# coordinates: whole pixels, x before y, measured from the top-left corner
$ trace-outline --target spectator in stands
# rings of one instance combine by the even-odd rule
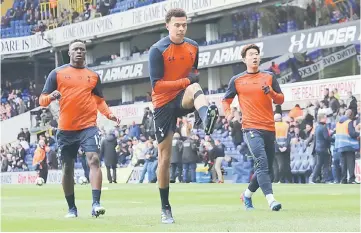
[[[183,171],[183,182],[189,183],[190,182],[196,182],[196,169],[197,165],[196,164],[198,161],[198,148],[196,143],[195,140],[190,137],[183,142],[183,151],[182,155]],[[190,172],[190,180],[188,175]]]
[[[181,122],[179,126],[180,130],[180,133],[182,140],[185,140],[191,136],[191,133],[192,125],[189,121],[187,117],[183,117]]]
[[[131,154],[132,146],[132,140],[130,139],[124,140],[124,138],[120,145],[117,151],[119,154],[119,162],[120,166],[122,166],[126,164],[127,159],[129,159]]]
[[[333,112],[331,108],[329,108],[329,104],[328,100],[324,99],[325,100],[320,101],[320,108],[318,112],[318,114],[322,114],[326,115],[327,119],[327,124],[330,124],[332,121],[333,116]],[[328,94],[327,95],[328,97]]]
[[[233,118],[229,123],[230,129],[231,127],[231,135],[233,143],[236,148],[243,143],[243,137],[241,121],[241,116],[238,112],[238,111],[234,113],[234,117]]]
[[[1,172],[7,172],[8,170],[9,165],[9,161],[6,154],[5,155],[5,150],[3,149],[1,149],[0,160],[1,158]]]
[[[340,101],[340,96],[338,92],[338,90],[339,89],[335,88],[333,90],[333,95],[336,99]]]
[[[329,105],[333,113],[333,116],[336,116],[339,110],[340,106],[340,104],[333,91],[331,91],[329,97]]]
[[[26,140],[29,144],[30,142],[30,138],[31,136],[28,128],[25,128],[24,130],[25,138],[25,142]]]
[[[323,92],[324,96],[324,100],[329,101],[329,89],[327,88],[325,88]]]
[[[20,138],[24,138],[25,140],[26,136],[24,132],[23,128],[20,128],[20,131],[17,137],[18,140],[20,140]]]
[[[306,124],[305,131],[306,136],[305,138],[304,145],[306,148],[312,146],[313,148],[312,144],[314,144],[314,133],[313,124],[310,122]]]
[[[136,124],[134,120],[132,124],[129,128],[129,136],[132,138],[136,137],[138,140],[140,137],[141,131],[139,125]]]
[[[294,108],[292,108],[288,115],[290,117],[294,118],[296,121],[296,118],[303,116],[303,112],[302,109],[301,109],[299,104],[296,104]]]
[[[22,168],[22,165],[19,160],[18,157],[14,156],[12,156],[11,159],[10,166],[12,171],[17,171]]]
[[[145,137],[149,139],[150,136],[154,141],[155,137],[155,130],[154,117],[152,112],[150,111],[149,111],[145,120],[144,126],[145,132]]]
[[[17,145],[17,156],[19,160],[20,163],[24,163],[25,159],[26,152],[25,151],[25,150],[20,143]]]
[[[183,147],[183,143],[180,139],[180,137],[179,133],[175,133],[173,137],[172,148],[170,163],[171,163],[170,179],[170,183],[175,183],[176,179],[177,176],[178,178],[178,180],[181,184],[183,182],[182,175],[182,159]]]
[[[280,76],[280,70],[278,64],[277,64],[273,61],[272,60],[272,64],[270,68],[270,69],[276,76],[276,78],[279,78]]]
[[[48,165],[49,170],[57,170],[58,168],[58,161],[56,153],[51,147],[47,146],[45,150],[46,152],[46,154]]]
[[[47,146],[53,146],[55,143],[55,141],[53,137],[52,138],[47,130],[45,133],[45,137],[44,139],[46,143]]]
[[[276,168],[274,172],[280,174],[274,174],[274,182],[278,182],[285,183],[286,179],[290,184],[292,181],[292,177],[290,163],[290,143],[291,137],[289,133],[289,125],[282,121],[282,117],[279,113],[274,115],[276,135],[275,148],[275,152]]]
[[[315,150],[317,157],[317,163],[312,176],[312,181],[309,183],[316,183],[316,179],[320,176],[321,170],[321,168],[323,168],[322,181],[320,182],[324,183],[326,182],[328,178],[328,174],[330,167],[330,151],[331,137],[329,134],[328,129],[326,124],[327,120],[327,116],[324,114],[319,114],[318,119],[318,123],[316,127],[315,134]]]
[[[145,163],[143,167],[143,170],[140,177],[139,183],[143,183],[145,176],[146,173],[148,173],[148,181],[149,183],[156,179],[156,166],[154,170],[154,164],[158,159],[158,150],[154,145],[152,140],[148,140],[146,143],[147,147],[147,150],[145,154]]]
[[[347,109],[351,109],[354,117],[357,113],[357,99],[353,96],[351,91],[348,91],[347,94],[347,99],[346,101]]]
[[[48,172],[47,162],[46,153],[45,149],[46,145],[44,140],[39,140],[39,141],[38,145],[34,153],[33,162],[33,166],[37,167],[34,169],[38,172],[38,176],[44,179],[44,180],[46,184]]]
[[[217,181],[217,177],[218,179],[218,183],[224,183],[223,177],[221,169],[222,162],[225,160],[225,147],[219,140],[215,140],[215,142],[214,146],[211,145],[209,149],[209,152],[211,159],[214,163],[211,170],[212,177],[212,181],[215,182]]]
[[[132,156],[131,161],[132,159],[132,165],[135,166],[144,165],[145,161],[145,154],[147,150],[148,149],[146,143],[145,145],[145,141],[140,140],[140,141],[135,137],[134,136],[132,143],[133,144],[132,149]]]
[[[100,157],[104,159],[104,163],[106,167],[107,171],[107,178],[110,184],[111,183],[117,183],[117,178],[116,171],[118,160],[118,156],[116,151],[117,141],[113,130],[108,130],[106,137],[102,140],[101,144],[100,153]],[[110,169],[112,169],[112,176],[110,170]]]
[[[335,149],[337,152],[341,152],[341,164],[342,168],[341,183],[346,185],[347,181],[347,173],[349,174],[349,178],[348,183],[355,184],[355,172],[354,174],[355,166],[355,152],[360,149],[359,141],[356,139],[359,137],[359,133],[355,129],[353,121],[352,122],[353,117],[353,113],[351,109],[347,109],[345,115],[345,116],[340,119],[336,126],[335,145]]]

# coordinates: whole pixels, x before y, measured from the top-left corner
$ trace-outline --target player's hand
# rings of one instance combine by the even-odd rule
[[[61,94],[58,90],[54,90],[56,91],[53,91],[50,95],[51,100],[61,99],[59,98],[61,98]]]
[[[187,78],[190,80],[190,84],[197,83],[199,82],[199,72],[197,71],[193,71],[189,73]]]
[[[269,87],[271,86],[262,86],[262,91],[263,89],[264,94],[266,94],[270,93],[271,88]]]
[[[109,119],[117,123],[117,127],[118,125],[119,127],[121,120],[113,114],[110,114],[109,117]]]

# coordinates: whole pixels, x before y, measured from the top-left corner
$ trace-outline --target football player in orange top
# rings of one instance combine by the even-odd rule
[[[158,160],[158,182],[162,206],[161,219],[162,223],[174,223],[169,202],[169,172],[172,140],[176,127],[177,118],[188,114],[196,110],[202,120],[204,129],[206,134],[211,134],[218,116],[218,108],[214,105],[208,106],[208,102],[199,84],[198,69],[198,58],[199,50],[197,42],[185,37],[187,29],[187,16],[185,10],[178,8],[168,10],[165,19],[166,27],[170,35],[160,40],[152,46],[149,52],[149,62],[150,78],[152,86],[152,101],[154,108],[154,116],[159,155]]]
[[[274,159],[275,149],[275,125],[273,111],[272,101],[276,104],[282,104],[284,101],[284,96],[276,79],[273,73],[259,70],[260,58],[260,50],[258,46],[251,44],[244,47],[241,54],[244,62],[247,67],[246,71],[235,76],[230,81],[226,92],[222,102],[225,114],[228,119],[232,119],[231,109],[230,105],[237,94],[239,104],[242,114],[242,126],[244,134],[244,139],[254,160],[255,166],[255,172],[248,187],[242,196],[246,209],[253,209],[252,198],[252,194],[260,187],[265,195],[269,205],[273,211],[277,211],[281,209],[281,204],[276,201],[273,195],[272,185],[270,175],[272,172],[272,164]]]
[[[105,213],[105,209],[100,205],[100,201],[102,181],[102,173],[100,168],[99,151],[99,131],[96,125],[97,114],[98,110],[109,119],[115,121],[119,124],[119,119],[111,112],[104,99],[101,88],[101,81],[99,75],[85,66],[85,61],[86,47],[84,42],[80,40],[74,40],[69,45],[70,64],[64,65],[53,70],[49,75],[47,79],[41,95],[39,99],[40,105],[46,107],[54,100],[59,99],[60,113],[58,131],[56,136],[58,147],[61,152],[61,156],[63,172],[62,184],[64,192],[69,208],[67,218],[77,217],[77,208],[75,204],[74,191],[74,160],[77,156],[78,150],[80,146],[85,152],[90,169],[90,181],[92,189],[93,202],[92,207],[92,216],[98,216]]]

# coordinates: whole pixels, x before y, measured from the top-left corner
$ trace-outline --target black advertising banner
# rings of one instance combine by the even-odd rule
[[[199,69],[221,66],[241,62],[241,51],[243,47],[248,44],[253,43],[260,47],[262,57],[273,57],[283,55],[289,53],[301,53],[312,50],[339,46],[360,43],[360,20],[344,23],[331,25],[310,29],[276,35],[239,42],[230,42],[208,46],[200,47],[199,62]],[[99,67],[95,67],[94,70],[99,73],[103,83],[115,82],[132,79],[144,78],[149,77],[148,63],[147,59],[142,61],[134,61],[134,63],[121,64],[116,64],[108,66]]]

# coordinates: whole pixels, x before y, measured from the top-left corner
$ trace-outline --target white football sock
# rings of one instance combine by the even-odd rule
[[[267,194],[266,197],[267,201],[269,205],[269,207],[274,200],[275,202],[275,199],[273,195],[274,194]]]
[[[251,198],[254,192],[252,192],[247,188],[244,193],[244,196],[248,198]]]

